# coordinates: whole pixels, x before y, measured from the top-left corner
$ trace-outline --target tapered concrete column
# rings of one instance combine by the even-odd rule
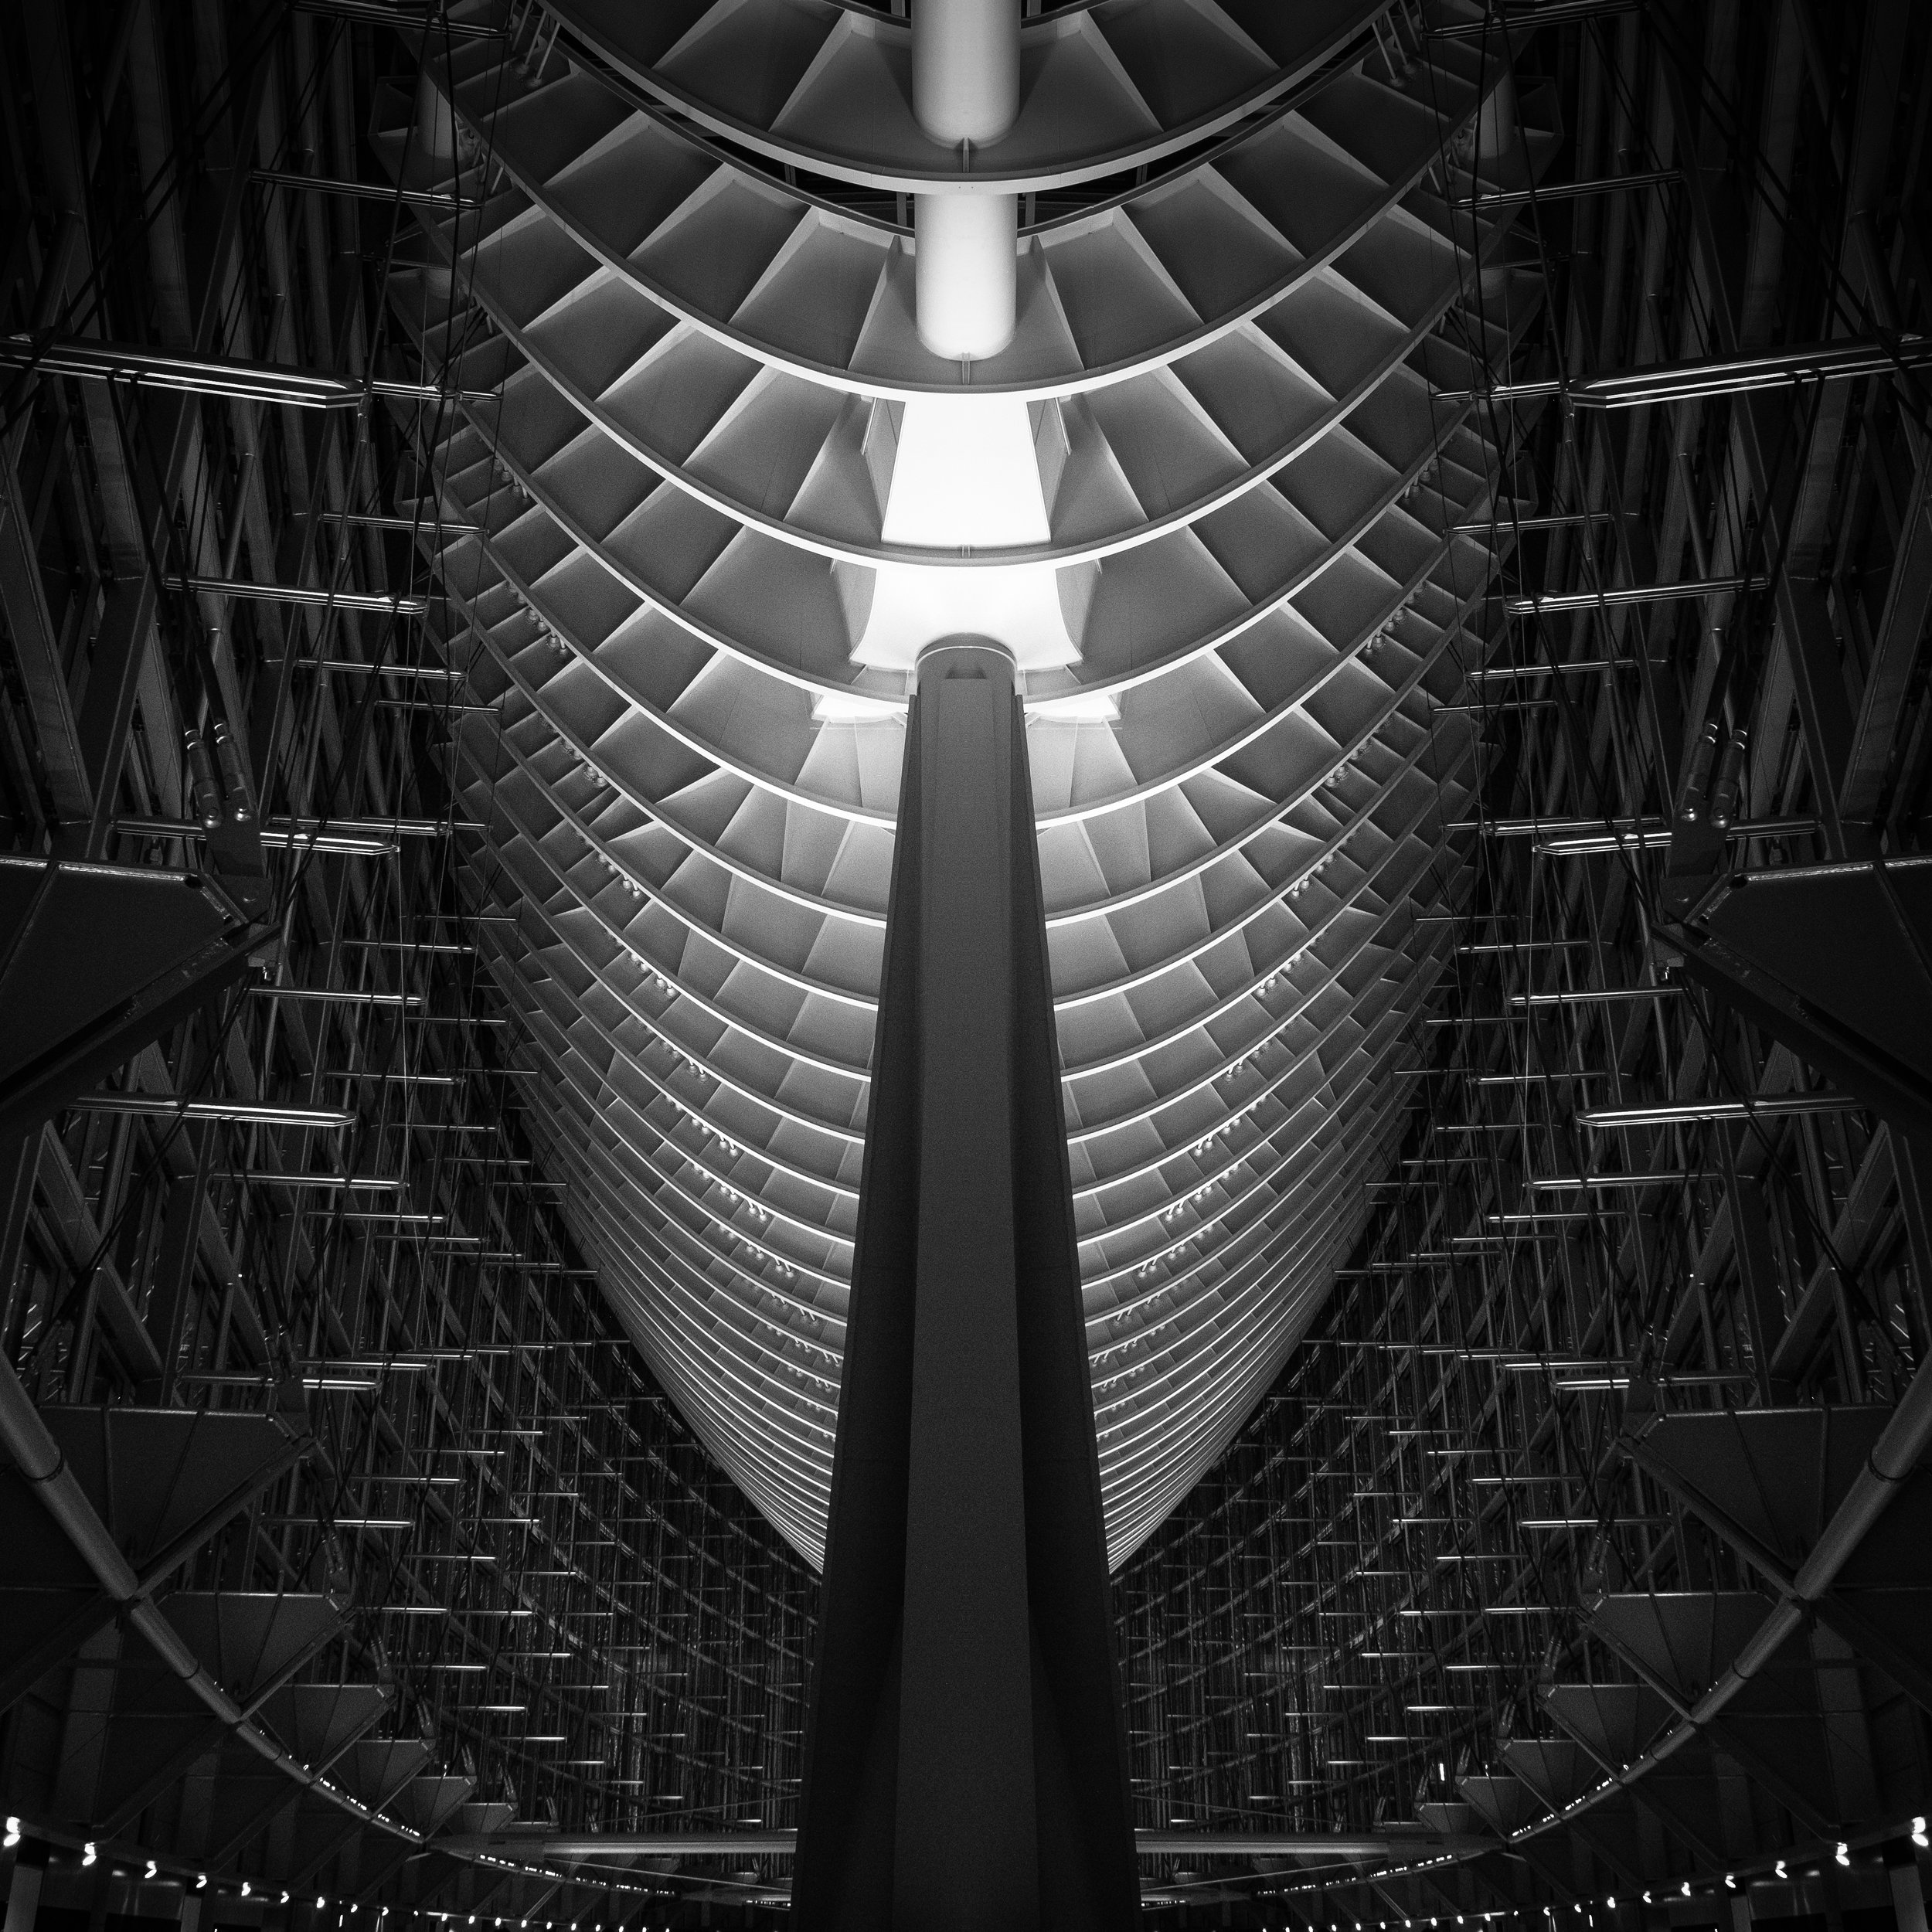
[[[917,196],[915,207],[917,319],[921,339],[932,352],[951,359],[980,360],[998,354],[1010,342],[1016,322],[1017,198],[1012,194],[964,192]],[[913,107],[916,118],[929,137],[949,148],[976,148],[998,140],[1012,125],[1019,110],[1019,12],[1017,0],[917,0],[912,18]]]
[[[953,640],[923,654],[908,727],[839,1412],[822,1602],[806,1739],[792,1923],[801,1932],[1118,1932],[1138,1923],[1138,1892],[1090,1391],[1022,716],[1007,653],[982,641]]]

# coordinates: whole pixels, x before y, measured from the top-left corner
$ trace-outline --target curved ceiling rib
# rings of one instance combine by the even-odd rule
[[[474,5],[467,17],[512,30],[432,63],[430,107],[396,101],[387,149],[412,187],[456,192],[454,209],[425,204],[396,305],[458,399],[430,460],[454,657],[484,702],[462,731],[461,789],[488,835],[479,879],[505,912],[495,965],[536,1056],[551,1155],[611,1302],[696,1429],[793,1544],[815,1561],[823,1539],[910,652],[927,601],[1017,612],[1104,1486],[1116,1562],[1148,1534],[1239,1425],[1319,1306],[1392,1153],[1420,1005],[1443,964],[1437,913],[1460,891],[1479,748],[1458,694],[1485,650],[1491,547],[1473,537],[1506,495],[1472,379],[1534,314],[1537,290],[1468,197],[1532,166],[1538,144],[1478,91],[1473,53],[1363,0],[1291,8],[1179,0],[1061,8],[1026,25],[1020,120],[971,161],[976,179],[1048,191],[1140,168],[1132,187],[1019,230],[1016,332],[1001,354],[964,366],[928,352],[913,323],[914,236],[869,189],[957,186],[957,158],[918,132],[896,88],[904,22],[829,0],[655,6],[546,0],[547,10]],[[1019,447],[1040,513],[1034,533],[964,548],[905,527],[894,498],[935,409],[981,410],[988,440]]]
[[[1021,105],[1017,122],[997,143],[959,155],[932,141],[913,116],[910,22],[844,0],[713,0],[641,9],[620,0],[546,0],[566,46],[594,60],[650,98],[774,163],[866,186],[923,191],[992,182],[1021,192],[1060,186],[1148,166],[1260,109],[1363,39],[1377,8],[1359,0],[1305,0],[1290,9],[1264,0],[1082,0],[1026,22],[1020,36]]]

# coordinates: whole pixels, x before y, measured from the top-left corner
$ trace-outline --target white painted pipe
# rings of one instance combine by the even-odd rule
[[[1011,127],[1019,111],[1019,9],[1017,0],[915,0],[912,20],[913,106],[916,118],[929,136],[950,146],[966,141],[978,144],[995,141]]]
[[[920,339],[934,354],[950,359],[983,359],[1006,348],[1015,332],[1016,312],[1017,197],[998,194],[923,194],[916,198],[915,287],[917,326]]]

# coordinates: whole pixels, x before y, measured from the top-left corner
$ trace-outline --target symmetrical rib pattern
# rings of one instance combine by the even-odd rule
[[[1467,201],[1480,92],[1473,51],[1369,2],[1069,5],[1026,25],[1021,121],[971,166],[1066,209],[1022,226],[1019,332],[997,359],[962,367],[930,356],[913,328],[910,226],[874,189],[938,192],[958,168],[906,116],[905,22],[827,0],[657,5],[552,0],[549,11],[476,8],[509,39],[463,40],[432,68],[454,109],[398,102],[387,142],[410,187],[458,192],[457,208],[420,205],[419,269],[394,291],[430,362],[461,395],[431,462],[454,654],[487,704],[464,734],[464,801],[489,829],[479,875],[503,912],[500,976],[537,1055],[539,1103],[577,1230],[631,1333],[719,1458],[804,1553],[821,1550],[903,730],[904,672],[866,643],[881,582],[897,570],[957,588],[975,571],[1048,572],[1075,661],[1029,673],[1030,740],[1111,1549],[1117,1562],[1148,1533],[1237,1427],[1321,1299],[1391,1151],[1417,1008],[1437,966],[1477,747],[1455,696],[1480,644],[1497,463],[1471,409],[1472,381],[1531,301]],[[908,410],[966,392],[1023,403],[1047,515],[1045,543],[964,553],[887,541],[886,508]]]

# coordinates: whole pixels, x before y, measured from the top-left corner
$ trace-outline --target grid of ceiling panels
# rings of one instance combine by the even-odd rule
[[[569,1178],[574,1226],[630,1332],[723,1463],[808,1557],[822,1548],[903,730],[903,678],[852,663],[882,564],[972,569],[989,560],[888,546],[883,509],[906,400],[961,386],[914,332],[910,232],[794,185],[747,151],[848,184],[919,185],[884,90],[904,52],[905,23],[825,3],[638,9],[578,1],[470,15],[509,29],[431,63],[456,111],[453,153],[400,102],[386,143],[411,187],[457,191],[457,211],[421,206],[417,267],[393,292],[464,401],[434,461],[454,653],[483,701],[464,739],[465,797],[488,829],[504,985],[540,1053],[553,1171]],[[1019,330],[1007,352],[966,371],[975,389],[1026,397],[1048,509],[1049,542],[997,560],[1052,563],[1077,664],[1031,679],[1029,733],[1111,1540],[1117,1562],[1148,1534],[1238,1426],[1319,1304],[1392,1151],[1417,1017],[1448,930],[1427,916],[1458,894],[1476,746],[1456,696],[1479,639],[1496,465],[1468,401],[1473,344],[1492,362],[1526,301],[1489,227],[1462,208],[1481,96],[1475,50],[1377,7],[1175,4],[1064,9],[1026,28],[1025,60],[1087,114],[1022,112],[1027,182],[1046,188],[1126,168],[1133,187],[1022,232]],[[1468,306],[1472,258],[1485,264],[1483,320]]]

